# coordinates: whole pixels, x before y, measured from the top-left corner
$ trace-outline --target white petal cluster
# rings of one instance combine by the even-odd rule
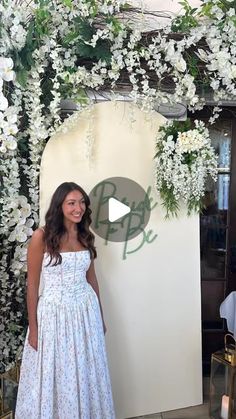
[[[190,153],[196,151],[198,151],[207,145],[207,140],[202,133],[197,130],[198,129],[194,129],[184,132],[182,132],[178,133],[175,149],[177,154]]]
[[[24,47],[27,34],[27,30],[26,28],[29,21],[29,16],[32,12],[34,5],[32,1],[32,5],[26,2],[23,7],[19,4],[12,0],[9,0],[3,5],[1,1],[0,8],[0,21],[4,23],[1,27],[0,48],[0,54],[4,54],[8,51],[13,50],[19,50]]]
[[[17,147],[17,142],[16,135],[18,131],[17,122],[17,116],[15,107],[12,106],[8,108],[3,112],[0,111],[0,154],[3,155],[7,153],[8,151],[12,151],[16,149]]]
[[[41,76],[44,70],[42,61],[42,57],[39,53],[39,59],[37,56],[37,68],[33,68],[29,75],[26,91],[23,93],[25,97],[26,109],[29,120],[29,126],[25,133],[28,139],[29,156],[31,163],[25,171],[27,179],[31,204],[32,215],[36,223],[38,223],[38,214],[39,192],[39,186],[38,182],[41,158],[42,152],[44,148],[46,138],[48,138],[48,122],[42,111],[44,106],[41,102],[40,98],[41,96]],[[53,116],[48,120],[52,121]]]
[[[13,68],[13,60],[10,58],[8,58],[0,57],[0,78],[8,82],[13,80],[15,75],[14,71],[12,70]]]
[[[13,80],[15,76],[15,74],[13,70],[12,71],[13,66],[13,62],[11,58],[7,58],[0,56],[0,111],[4,111],[7,109],[8,105],[8,101],[3,92],[4,81],[8,82]]]
[[[19,195],[15,200],[9,203],[9,220],[6,226],[11,232],[8,239],[11,242],[17,242],[22,243],[26,241],[32,234],[32,227],[35,221],[31,218],[29,218],[31,215],[31,207],[27,200],[28,199],[24,196]]]
[[[162,197],[166,194],[172,194],[174,202],[181,200],[187,205],[189,211],[200,207],[200,201],[204,194],[205,190],[205,185],[208,175],[215,179],[217,171],[217,157],[211,144],[208,130],[201,121],[195,121],[196,128],[185,132],[179,132],[175,141],[172,135],[166,135],[166,131],[160,131],[157,141],[157,146],[158,154],[156,158],[156,180],[157,190],[161,193]],[[195,203],[194,208],[191,207],[192,203]]]
[[[15,249],[14,257],[13,261],[11,265],[12,273],[13,271],[14,275],[18,277],[22,272],[26,272],[27,270],[27,251],[25,243],[23,244],[18,244]]]

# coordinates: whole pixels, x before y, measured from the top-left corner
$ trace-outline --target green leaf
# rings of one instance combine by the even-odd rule
[[[74,30],[70,32],[69,32],[65,37],[62,42],[63,47],[64,46],[68,46],[72,41],[76,40],[79,36],[78,32]]]
[[[28,28],[26,39],[26,44],[28,45],[32,45],[33,41],[33,35],[35,28],[35,22],[32,20],[29,25]]]
[[[82,104],[80,105],[84,105],[88,103],[88,97],[86,93],[85,89],[81,88],[79,88],[77,93],[75,96],[74,94],[74,98],[76,102]]]
[[[79,56],[85,58],[83,57],[92,58],[93,56],[93,50],[92,46],[86,44],[82,41],[79,41],[76,46],[77,54],[78,52]]]
[[[28,143],[28,139],[24,137],[19,140],[18,141],[18,148],[21,152],[22,150],[22,153],[26,153],[27,152],[29,148]]]
[[[123,3],[125,4],[121,5],[121,9],[124,10],[128,10],[133,7],[132,4],[131,4],[127,2],[128,3]]]
[[[22,87],[26,87],[27,80],[28,76],[28,72],[23,68],[24,69],[20,69],[16,74],[16,78],[18,82],[19,82]]]
[[[166,211],[165,219],[166,218],[167,219],[171,217],[171,216],[176,217],[177,217],[179,209],[179,205],[173,193],[173,186],[170,188],[168,188],[166,183],[167,182],[163,181],[162,186],[160,190],[160,195],[163,202],[162,203]]]
[[[42,36],[50,34],[49,33],[49,26],[51,15],[48,8],[44,7],[40,7],[42,8],[37,9],[35,13],[35,34],[37,38],[41,38]],[[48,2],[45,4],[48,5]]]
[[[107,61],[105,62],[110,63],[111,59],[111,55],[110,48],[108,41],[104,40],[98,40],[96,46],[94,47],[85,43],[81,40],[77,43],[76,48],[77,52],[80,57],[93,59]]]
[[[62,0],[62,2],[63,4],[71,9],[72,9],[73,4],[72,6],[72,0]]]
[[[104,40],[98,40],[96,47],[94,49],[93,53],[95,58],[100,59],[108,64],[111,62],[111,56],[110,47],[108,41]]]
[[[36,0],[36,4],[39,4],[39,7],[40,9],[44,7],[45,6],[49,5],[51,0]]]
[[[95,32],[95,30],[88,22],[83,19],[82,19],[79,17],[78,17],[74,19],[74,21],[75,31],[77,32],[81,39],[82,39],[85,41],[90,41],[92,37]]]
[[[193,15],[195,14],[198,9],[197,8],[193,8],[192,10],[191,8],[190,14]]]
[[[201,9],[201,14],[209,17],[211,13],[211,10],[213,6],[213,4],[209,3],[204,3],[204,4]]]
[[[121,23],[119,19],[114,16],[108,16],[106,19],[106,23],[108,24],[112,24],[113,27],[113,31],[115,35],[118,35],[121,30]]]

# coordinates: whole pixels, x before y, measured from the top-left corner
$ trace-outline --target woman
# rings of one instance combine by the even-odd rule
[[[91,209],[89,198],[81,187],[72,182],[65,182],[58,187],[54,193],[47,213],[45,226],[35,231],[29,244],[27,260],[28,268],[27,291],[27,301],[29,324],[23,354],[15,417],[17,419],[111,419],[115,417],[106,356],[104,338],[105,326],[103,320],[98,287],[93,261],[97,254],[94,245],[94,236],[89,230]],[[43,286],[42,294],[38,297],[40,275]]]

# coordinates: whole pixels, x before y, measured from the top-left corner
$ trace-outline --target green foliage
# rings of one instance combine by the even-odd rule
[[[188,67],[188,71],[196,80],[200,75],[198,67],[199,60],[197,56],[192,55],[188,54],[187,57],[185,57]]]
[[[187,215],[189,216],[193,213],[201,212],[203,209],[204,205],[202,200],[190,199],[189,198],[187,210]]]
[[[95,28],[86,20],[78,17],[74,19],[74,28],[67,35],[62,41],[62,46],[69,46],[71,42],[76,45],[76,51],[79,58],[85,58],[98,60],[102,60],[109,64],[111,60],[110,44],[107,40],[99,39],[98,40],[95,47],[89,44],[93,36],[96,33]]]
[[[131,6],[132,8],[132,5],[131,4],[127,2],[128,3],[124,3],[121,7],[121,10],[129,10]]]
[[[27,78],[28,72],[23,68],[22,68],[17,71],[16,78],[18,82],[22,87],[26,87],[27,82]]]
[[[165,209],[166,213],[165,218],[167,219],[174,216],[175,217],[179,216],[178,215],[179,209],[179,204],[175,197],[174,196],[173,191],[173,187],[169,188],[168,188],[166,183],[164,181],[162,187],[160,190],[160,194],[162,201],[162,205]]]
[[[50,21],[51,15],[47,7],[50,3],[46,0],[40,0],[40,8],[37,9],[28,26],[27,34],[24,48],[20,51],[15,50],[12,52],[13,56],[14,66],[16,73],[17,81],[24,87],[26,86],[28,71],[32,68],[34,64],[33,53],[42,43],[45,35],[49,35],[49,31]]]
[[[51,78],[52,74],[50,74],[50,70],[51,70],[50,68],[49,71],[45,74],[41,83],[41,87],[43,102],[45,106],[45,109],[47,109],[51,102],[53,98],[51,91],[52,91],[53,85]]]
[[[113,33],[116,35],[118,35],[122,27],[122,25],[120,21],[117,17],[113,16],[108,16],[106,20],[107,23],[112,25],[113,29]]]
[[[78,43],[77,46],[77,50],[78,56],[83,58],[87,58],[105,61],[108,65],[111,61],[111,56],[110,47],[109,43],[105,40],[98,40],[95,48],[82,42]]]
[[[232,8],[236,10],[236,0],[231,1],[225,0],[219,0],[216,2],[211,0],[206,3],[204,0],[200,0],[202,1],[201,10],[201,14],[205,16],[207,16],[211,18],[214,17],[214,13],[212,10],[215,5],[216,5],[225,13],[226,13]]]
[[[223,28],[226,19],[230,19],[236,27],[236,16],[226,16],[226,14],[232,7],[236,11],[236,0],[231,1],[227,0],[217,0],[219,1],[210,0],[206,2],[205,0],[201,0],[203,4],[198,8],[194,8],[190,5],[188,0],[182,0],[178,2],[183,8],[184,13],[176,17],[172,22],[171,28],[173,32],[188,32],[191,28],[199,26],[199,18],[206,17],[211,19],[216,20],[214,8],[216,6],[220,8],[225,15],[218,23],[218,28]]]
[[[73,6],[72,1],[73,0],[62,0],[62,2],[63,4],[71,9],[72,9]]]
[[[231,1],[225,0],[219,0],[216,4],[222,11],[225,15],[218,23],[218,26],[221,30],[224,26],[224,23],[226,19],[231,20],[236,27],[236,17],[235,15],[229,16],[226,15],[227,13],[230,9],[234,9],[234,10],[236,14],[236,0]],[[201,8],[200,16],[206,16],[214,21],[215,17],[213,6],[214,8],[215,4],[212,0],[207,3],[203,2],[203,0],[202,0],[203,4]]]
[[[176,17],[172,22],[171,28],[173,32],[188,32],[188,30],[194,27],[198,27],[198,9],[196,8],[192,8],[188,1],[189,0],[183,0],[178,3],[183,7],[184,13],[185,14]]]
[[[28,143],[28,139],[25,137],[23,137],[18,140],[18,148],[22,156],[23,155],[25,158],[28,154],[29,148]]]
[[[49,34],[49,30],[50,14],[48,10],[44,9],[40,9],[36,11],[35,20],[35,33],[36,39],[40,40],[41,37]]]
[[[60,86],[60,93],[62,98],[65,99],[69,99],[75,101],[77,104],[84,105],[88,104],[89,100],[85,89],[81,87],[82,88],[78,88],[75,92],[74,86],[69,81],[69,76],[67,76],[63,80],[59,78]]]
[[[74,98],[76,102],[77,103],[81,105],[85,105],[89,103],[89,101],[88,97],[86,93],[86,90],[82,88],[79,88],[76,93],[76,95],[74,92],[73,96],[73,100]]]
[[[79,35],[79,33],[75,30],[71,30],[64,38],[62,44],[65,48],[66,47],[71,43],[77,39],[78,39]]]
[[[85,41],[90,41],[92,37],[95,33],[95,30],[88,21],[83,18],[78,17],[74,19],[74,24],[75,30],[78,34],[79,38],[84,40]]]

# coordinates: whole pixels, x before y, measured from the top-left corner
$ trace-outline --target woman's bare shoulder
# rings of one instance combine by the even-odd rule
[[[41,228],[37,228],[33,233],[28,246],[27,253],[27,258],[28,274],[29,276],[29,272],[36,272],[35,269],[41,269],[42,262],[45,251],[44,233]]]
[[[44,241],[44,237],[45,233],[43,228],[42,227],[38,227],[33,233],[30,242],[30,246],[33,247],[44,248],[45,244]]]

